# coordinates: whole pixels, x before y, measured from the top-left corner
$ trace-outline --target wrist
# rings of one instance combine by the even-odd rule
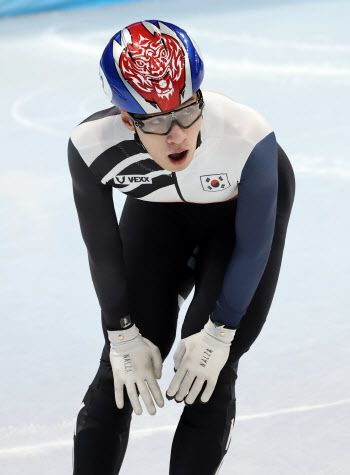
[[[204,330],[207,334],[221,342],[225,343],[230,345],[231,344],[235,334],[236,330],[237,329],[232,329],[226,328],[224,324],[219,322],[213,322],[209,316],[208,322],[204,325]]]
[[[138,327],[134,324],[132,326],[126,329],[116,330],[107,330],[109,340],[111,344],[121,344],[135,339],[139,335],[139,331]]]

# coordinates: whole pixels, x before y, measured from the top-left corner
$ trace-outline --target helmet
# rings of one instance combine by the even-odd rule
[[[135,23],[128,26],[113,36],[104,50],[100,62],[100,75],[105,93],[113,104],[119,108],[131,113],[148,114],[166,111],[177,107],[189,99],[199,88],[204,76],[204,65],[198,47],[185,31],[177,26],[163,21],[150,20]]]

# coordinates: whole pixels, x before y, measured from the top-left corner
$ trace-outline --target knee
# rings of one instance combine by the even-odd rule
[[[202,403],[200,400],[202,394],[206,386],[204,386],[193,404],[186,404],[183,411],[182,418],[183,421],[193,427],[204,429],[208,429],[220,432],[224,431],[230,426],[235,417],[236,410],[235,384],[234,379],[229,381],[219,378],[213,394],[207,403]]]
[[[75,430],[75,435],[78,435],[81,431],[94,429],[97,430],[106,430],[111,429],[117,432],[123,432],[130,426],[132,414],[132,407],[127,395],[126,391],[124,391],[124,406],[121,410],[117,408],[115,400],[113,377],[111,373],[98,374],[97,376],[89,387],[84,397],[76,419]]]

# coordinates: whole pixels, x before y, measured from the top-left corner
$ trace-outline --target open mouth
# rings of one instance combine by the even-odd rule
[[[187,157],[188,153],[188,149],[184,151],[179,153],[169,154],[168,156],[171,162],[174,163],[179,164],[185,161]]]

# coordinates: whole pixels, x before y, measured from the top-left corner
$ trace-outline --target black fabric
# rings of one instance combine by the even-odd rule
[[[173,440],[170,461],[169,475],[194,475],[198,474],[209,475],[215,475],[230,445],[230,436],[235,422],[236,410],[235,383],[237,378],[238,360],[233,366],[226,365],[220,373],[215,389],[208,403],[204,404],[199,401],[201,395],[205,388],[204,386],[194,405],[186,405],[181,416]]]
[[[127,197],[119,225],[119,233],[114,236],[122,245],[125,274],[115,270],[114,281],[123,286],[119,280],[125,277],[128,290],[130,312],[142,335],[150,340],[159,347],[163,360],[167,357],[175,340],[178,312],[178,293],[187,298],[195,284],[194,296],[186,315],[181,331],[182,339],[202,329],[214,307],[235,242],[234,220],[237,200],[211,204],[175,203],[154,203]],[[214,475],[222,462],[227,449],[230,431],[236,412],[235,384],[239,358],[248,350],[259,334],[266,319],[276,287],[280,268],[289,218],[294,198],[295,186],[293,170],[284,151],[279,147],[278,167],[279,179],[277,214],[274,237],[268,263],[251,303],[239,326],[232,344],[228,361],[221,372],[212,397],[207,404],[199,403],[199,396],[194,404],[185,406],[173,439],[170,463],[170,475]],[[74,442],[74,475],[118,475],[127,448],[132,409],[125,391],[125,407],[121,410],[117,409],[114,397],[113,377],[109,360],[109,342],[107,336],[108,317],[105,313],[107,306],[101,310],[102,324],[105,340],[98,371],[84,398],[85,406],[79,411]],[[102,203],[104,194],[110,192],[101,190],[94,198]],[[161,417],[168,404],[175,404],[172,400],[162,409],[158,409],[157,417]],[[81,226],[90,226],[89,231],[96,233],[92,222]],[[104,229],[103,217],[94,216]],[[189,266],[196,253],[194,270]],[[79,206],[84,206],[79,200],[79,186],[76,191]],[[107,282],[106,289],[112,293],[113,289]],[[95,252],[99,252],[95,242]]]
[[[101,309],[103,309],[105,317],[105,322],[110,330],[120,329],[120,319],[129,314],[128,296],[125,277],[126,273],[123,257],[123,248],[113,201],[112,187],[100,183],[83,160],[70,140],[68,146],[68,160],[70,171],[72,177],[73,193],[83,239],[87,248],[89,264],[92,278]]]
[[[75,432],[73,439],[73,475],[117,475],[123,460],[128,443],[132,409],[129,400],[125,399],[126,403],[123,409],[117,409],[114,396],[113,376],[109,364],[101,363],[99,369],[83,400],[84,405],[80,410],[77,417]]]

